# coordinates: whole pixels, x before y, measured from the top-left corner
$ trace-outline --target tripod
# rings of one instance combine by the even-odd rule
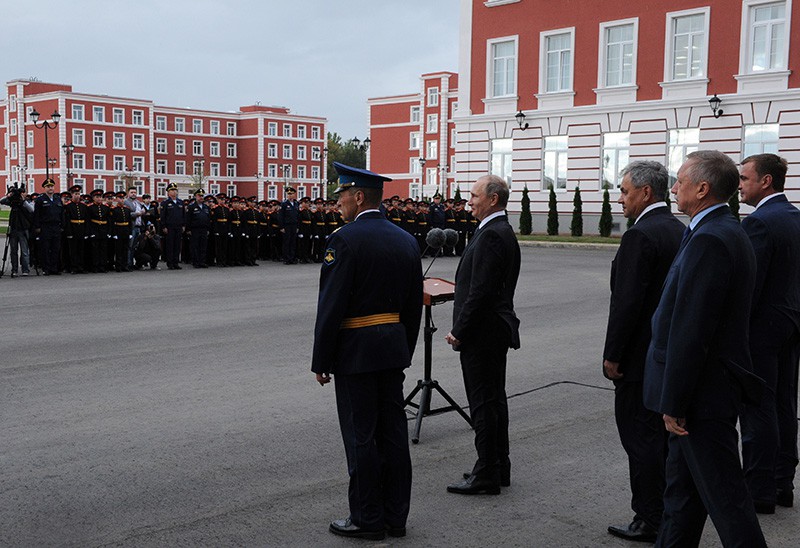
[[[432,306],[452,300],[454,285],[450,282],[436,278],[425,278],[424,285],[425,323],[424,332],[424,370],[423,379],[419,379],[416,386],[405,399],[405,405],[417,408],[414,432],[411,439],[414,444],[419,443],[422,420],[425,416],[433,415],[450,411],[457,411],[471,427],[472,425],[471,419],[447,392],[432,377],[432,347],[433,335],[437,330],[432,321]],[[434,390],[447,401],[449,405],[431,410],[431,397]],[[415,403],[411,400],[420,392],[419,403]]]

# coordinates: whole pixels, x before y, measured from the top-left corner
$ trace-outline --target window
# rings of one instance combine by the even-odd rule
[[[208,174],[212,177],[219,177],[220,175],[220,165],[218,162],[214,162],[210,164],[210,174]]]
[[[454,148],[457,143],[457,132],[455,128],[454,127],[451,131],[451,135],[450,148]]]
[[[491,173],[500,177],[507,181],[510,186],[512,175],[512,153],[513,141],[509,138],[503,138],[501,139],[493,139],[491,142]]]
[[[93,122],[105,122],[105,107],[101,106],[93,106]]]
[[[284,144],[282,150],[282,158],[285,159],[291,159],[292,157],[292,146],[288,144]]]
[[[305,179],[306,177],[306,166],[298,166],[297,171],[297,177],[301,179]]]
[[[237,150],[236,143],[227,143],[227,157],[232,158],[236,158],[237,156]]]
[[[93,131],[93,146],[97,148],[105,148],[105,131]]]
[[[156,193],[158,198],[165,198],[167,195],[166,189],[168,183],[165,181],[160,181],[156,183]]]
[[[305,197],[307,193],[306,191],[306,187],[303,185],[299,185],[297,188],[298,194],[296,198],[301,199]]]
[[[185,130],[185,119],[183,118],[175,118],[174,123],[176,132],[184,132]]]
[[[220,155],[220,143],[218,142],[210,142],[210,153],[209,151],[210,156],[215,157],[219,157]]]
[[[219,194],[220,190],[220,184],[218,183],[212,183],[210,184],[209,185],[209,193],[213,195]]]
[[[193,133],[202,133],[202,129],[203,123],[202,125],[202,120],[198,119],[194,119],[193,122]]]
[[[145,193],[144,192],[144,182],[140,180],[137,180],[133,182],[133,186],[135,186],[137,190],[138,195],[140,196]]]
[[[156,163],[156,173],[159,174],[166,174],[167,170],[167,161],[165,160],[157,160]]]
[[[426,159],[433,160],[438,159],[438,141],[434,140],[426,141]]]
[[[113,170],[118,171],[123,171],[125,168],[125,157],[123,156],[114,156],[113,159]]]
[[[16,95],[9,95],[9,111],[12,112],[16,112],[17,110],[17,104]]]
[[[85,169],[85,155],[82,153],[72,153],[72,160],[73,164],[72,168],[77,170],[81,169]],[[28,167],[31,168],[30,162],[28,162]]]
[[[277,177],[277,164],[269,164],[268,167],[268,177],[273,178]]]
[[[673,14],[668,14],[668,28],[669,41],[667,50],[670,72],[667,76],[669,80],[680,80],[704,77],[706,72],[707,30],[707,12],[695,10],[689,13],[681,12]]]
[[[409,161],[409,173],[413,174],[417,174],[421,173],[421,166],[419,160],[419,158],[411,158]]]
[[[488,76],[490,80],[488,84],[487,96],[492,98],[509,97],[516,94],[517,76],[517,38],[501,39],[489,42],[488,52],[489,58]]]
[[[411,123],[415,123],[416,124],[420,123],[420,114],[421,110],[419,106],[414,106],[410,107],[410,119]]]
[[[286,164],[284,165],[283,166],[283,177],[286,178],[291,178],[292,176],[292,166]]]
[[[292,135],[291,128],[291,124],[283,124],[283,137],[291,137]]]
[[[320,152],[320,147],[318,146],[313,146],[312,149],[312,159],[318,161],[321,159]]]
[[[268,146],[268,158],[276,158],[278,157],[277,150],[277,144],[273,143],[269,143]]]
[[[420,150],[421,146],[421,137],[419,132],[410,132],[410,141],[409,150]]]
[[[164,116],[157,116],[156,119],[156,130],[159,131],[166,131],[167,127],[166,126],[166,117]]]
[[[203,152],[203,145],[202,141],[195,140],[194,142],[193,140],[193,155],[196,156],[202,156]]]
[[[744,133],[742,159],[755,154],[769,153],[778,154],[779,132],[779,124],[757,124],[744,126]]]
[[[688,129],[678,129],[669,131],[668,142],[668,164],[667,166],[670,176],[674,179],[677,175],[678,170],[684,162],[687,155],[699,149],[699,128],[690,128]]]
[[[306,126],[304,125],[298,125],[297,130],[297,137],[303,139],[307,138],[306,137]]]
[[[85,183],[85,179],[79,178],[74,178],[72,182],[73,182],[73,184],[80,187],[81,188],[81,192],[82,194],[86,192],[85,189],[86,188]]]
[[[568,135],[556,136],[545,137],[544,156],[543,184],[542,188],[547,191],[551,186],[555,189],[566,189],[567,183]]]
[[[185,141],[181,139],[179,139],[175,141],[175,154],[181,155],[185,155]]]
[[[755,5],[749,7],[750,34],[748,46],[749,50],[749,70],[753,72],[786,68],[787,38],[786,3],[782,1],[767,4]]]
[[[602,188],[619,189],[621,182],[620,172],[629,162],[630,132],[622,132],[620,133],[607,133],[603,135],[602,178]]]
[[[125,149],[125,134],[121,132],[113,132],[113,148],[118,149]]]
[[[80,146],[85,146],[85,129],[72,129],[72,144],[77,147]]]
[[[277,136],[277,123],[275,122],[269,122],[268,124],[267,135],[270,136]]]
[[[227,176],[230,177],[236,177],[236,164],[229,164],[231,163],[227,164]]]
[[[184,175],[186,174],[185,167],[185,161],[176,161],[175,164],[175,174],[180,175]]]
[[[157,138],[156,141],[156,153],[162,154],[166,154],[167,152],[167,142],[166,138]]]
[[[268,188],[268,199],[271,200],[277,200],[277,187],[274,185],[269,185]]]
[[[215,135],[219,135],[220,133],[220,122],[215,120],[211,120],[213,121],[210,121],[210,134]]]
[[[10,155],[11,159],[17,159],[18,155],[18,144],[15,140],[10,143]]]
[[[33,154],[28,154],[27,157],[26,165],[29,170],[31,170],[35,169],[35,158]],[[32,176],[29,180],[33,180]]]
[[[573,31],[564,32],[559,31],[552,34],[543,33],[544,71],[544,92],[555,92],[568,91],[572,89],[572,67]]]
[[[455,116],[457,111],[458,111],[458,103],[457,101],[453,101],[451,107],[451,117],[453,117]]]
[[[101,190],[105,193],[106,185],[106,181],[103,179],[95,179],[93,182],[93,189],[96,190]]]
[[[143,126],[144,124],[144,112],[140,110],[133,110],[132,113],[132,121],[133,125]]]
[[[144,150],[144,134],[133,134],[132,139],[132,146],[133,150]]]
[[[140,172],[144,171],[144,158],[142,157],[134,157],[133,160],[133,170],[136,171]]]
[[[236,188],[237,188],[235,184],[230,184],[226,186],[226,191],[228,198],[232,197],[236,195]]]
[[[428,114],[427,117],[427,122],[426,133],[437,133],[439,128],[438,127],[438,114]]]
[[[312,187],[312,192],[311,196],[312,200],[315,200],[320,197],[320,190],[319,186],[316,185]],[[311,177],[315,179],[318,177]]]
[[[236,123],[234,122],[228,122],[227,125],[227,135],[230,136],[235,136],[236,134]]]
[[[435,168],[426,168],[426,177],[425,181],[426,185],[434,185],[438,186],[438,168],[434,167]]]
[[[124,180],[123,180],[118,179],[114,181],[114,192],[125,192],[126,190],[126,185]]]
[[[72,104],[72,119],[75,121],[84,121],[84,105],[80,104]]]
[[[13,117],[10,121],[10,135],[16,135],[17,133],[17,119]]]
[[[31,148],[34,146],[34,132],[32,131],[27,131],[26,134],[26,147]]]
[[[415,200],[419,200],[421,197],[421,183],[409,183],[409,197]]]
[[[306,160],[306,150],[307,150],[305,145],[298,145],[297,148],[297,159],[300,160]]]
[[[105,155],[93,155],[93,168],[96,170],[106,170],[106,159]]]
[[[124,109],[120,108],[113,108],[113,123],[116,124],[125,124]]]
[[[320,128],[317,126],[312,126],[311,131],[311,138],[316,140],[321,138],[320,137]]]
[[[320,171],[318,166],[312,166],[311,171],[311,179],[317,180],[320,179]]]
[[[439,87],[431,87],[427,89],[427,106],[434,107],[439,105]]]
[[[608,87],[630,85],[634,83],[636,29],[634,23],[606,26],[602,31],[602,36],[604,40],[604,76],[601,82],[603,86]]]

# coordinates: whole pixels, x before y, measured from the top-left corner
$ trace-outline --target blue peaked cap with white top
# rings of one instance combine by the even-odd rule
[[[338,186],[333,193],[338,193],[349,188],[357,187],[360,188],[366,188],[383,189],[383,182],[392,181],[392,179],[373,172],[368,170],[347,166],[338,162],[333,162],[333,165],[339,175],[338,182]]]

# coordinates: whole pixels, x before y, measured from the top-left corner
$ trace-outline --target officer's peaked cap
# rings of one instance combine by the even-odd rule
[[[333,162],[334,167],[339,175],[338,186],[334,193],[337,193],[352,187],[363,188],[383,189],[383,183],[393,179],[378,174],[368,170],[347,166],[338,162]]]

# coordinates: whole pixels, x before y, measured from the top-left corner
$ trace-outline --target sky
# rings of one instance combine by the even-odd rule
[[[457,72],[459,0],[58,0],[0,0],[4,15],[0,43],[0,77],[5,81],[36,76],[40,81],[72,85],[74,92],[153,100],[156,105],[236,112],[240,106],[256,104],[290,107],[292,113],[328,118],[328,130],[339,133],[344,139],[367,137],[367,98],[418,92],[421,74],[439,71]]]

